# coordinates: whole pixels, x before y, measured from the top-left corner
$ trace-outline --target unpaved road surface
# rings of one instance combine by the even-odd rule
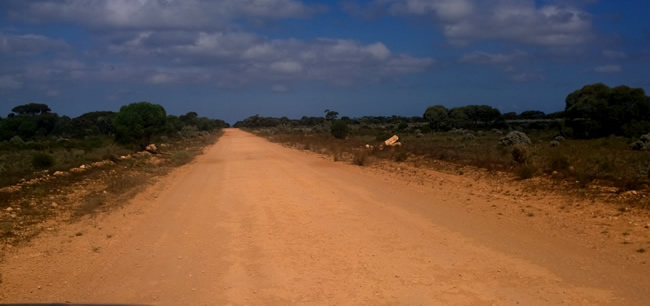
[[[167,305],[286,304],[366,304],[446,305],[451,304],[488,305],[591,305],[600,304],[641,305],[650,301],[650,270],[644,262],[626,263],[617,252],[593,248],[563,232],[530,225],[525,216],[516,218],[469,208],[487,204],[485,197],[463,189],[448,192],[425,185],[403,183],[394,177],[347,164],[333,162],[305,152],[289,149],[235,129],[228,129],[223,137],[192,163],[182,167],[138,196],[121,210],[76,224],[64,225],[42,235],[27,246],[8,251],[1,267],[0,302],[138,303]]]

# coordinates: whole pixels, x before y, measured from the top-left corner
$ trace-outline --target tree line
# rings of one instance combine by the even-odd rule
[[[650,99],[641,88],[632,88],[623,85],[612,88],[600,83],[585,86],[569,94],[565,99],[565,110],[547,114],[537,110],[527,110],[518,114],[514,112],[502,113],[496,108],[486,105],[471,105],[448,108],[443,105],[434,105],[427,108],[421,117],[385,116],[367,116],[356,118],[342,117],[337,120],[347,124],[366,126],[379,125],[394,125],[399,129],[412,124],[426,124],[419,128],[422,132],[435,131],[445,131],[453,129],[535,129],[557,129],[559,133],[566,137],[581,138],[593,138],[614,135],[629,137],[636,137],[650,132]],[[338,118],[338,112],[326,110],[324,117],[312,117],[304,116],[299,119],[265,117],[254,115],[236,123],[234,127],[255,128],[268,128],[281,126],[296,127],[315,127]]]
[[[89,112],[74,118],[53,113],[48,105],[39,103],[30,103],[14,107],[9,115],[5,118],[0,117],[0,142],[18,138],[23,141],[38,140],[52,137],[63,138],[83,138],[97,136],[115,137],[116,141],[125,144],[131,144],[143,147],[150,143],[154,137],[160,136],[175,137],[185,137],[203,131],[211,131],[229,126],[225,121],[199,117],[195,111],[180,116],[168,115],[162,106],[143,101],[123,106],[119,112],[103,111]]]

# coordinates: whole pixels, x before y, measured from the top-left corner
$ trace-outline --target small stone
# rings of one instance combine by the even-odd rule
[[[13,208],[12,207],[8,207],[4,210],[8,212],[14,211],[13,210]]]
[[[63,176],[65,173],[61,171],[56,171],[52,174],[55,176]]]
[[[53,208],[57,208],[58,206],[59,205],[55,202],[52,202],[50,206]]]
[[[82,165],[78,168],[83,169],[87,168],[86,167],[86,165]]]

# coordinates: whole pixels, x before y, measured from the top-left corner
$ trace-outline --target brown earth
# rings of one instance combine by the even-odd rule
[[[190,164],[181,167],[139,195],[121,209],[73,224],[61,225],[33,240],[28,246],[8,250],[1,267],[0,302],[136,303],[169,305],[264,304],[492,304],[643,305],[650,299],[650,268],[648,264],[650,243],[648,211],[624,210],[606,203],[536,191],[524,183],[488,174],[454,175],[411,166],[377,162],[371,169],[334,162],[316,154],[289,149],[236,129],[228,129],[216,144]]]

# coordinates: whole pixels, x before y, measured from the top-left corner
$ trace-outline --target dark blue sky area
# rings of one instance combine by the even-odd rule
[[[178,115],[194,110],[201,115],[233,122],[254,115],[299,117],[303,115],[322,115],[324,109],[334,109],[347,116],[380,115],[420,116],[428,105],[442,104],[448,107],[472,104],[488,104],[505,112],[535,109],[550,112],[563,110],[566,94],[587,84],[601,82],[611,86],[622,85],[650,89],[650,20],[646,17],[650,4],[646,1],[561,0],[530,1],[524,0],[378,0],[356,1],[240,0],[204,1],[197,0],[159,1],[134,0],[71,0],[67,1],[0,1],[0,115],[6,116],[14,106],[30,102],[46,103],[58,114],[73,116],[99,110],[118,110],[121,105],[143,100],[163,105],[169,113]]]

